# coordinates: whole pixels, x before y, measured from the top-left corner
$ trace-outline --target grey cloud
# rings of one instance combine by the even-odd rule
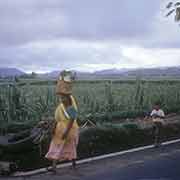
[[[45,0],[5,0],[0,2],[0,66],[19,67],[28,70],[34,69],[43,71],[61,68],[71,68],[79,66],[82,64],[114,64],[118,63],[131,64],[132,59],[123,56],[116,45],[112,46],[113,43],[108,47],[102,48],[97,48],[90,43],[99,43],[107,45],[110,40],[117,44],[127,46],[137,46],[144,47],[148,49],[157,48],[180,48],[179,36],[174,35],[172,41],[170,35],[175,33],[168,30],[173,28],[165,23],[161,28],[161,21],[157,20],[157,16],[160,10],[161,0],[140,0],[136,1],[128,0]],[[70,41],[64,46],[63,39],[78,41],[72,46]],[[58,46],[52,44],[54,40],[59,42]],[[167,41],[166,35],[171,39]],[[39,46],[34,45],[40,42]],[[160,32],[164,32],[162,36]],[[47,47],[43,46],[47,43]],[[153,27],[158,25],[158,28]],[[85,41],[86,45],[83,44]]]
[[[26,70],[30,70],[32,67],[37,70],[40,69],[46,71],[45,69],[72,68],[86,64],[114,64],[120,61],[123,62],[124,60],[119,47],[111,45],[111,46],[96,47],[95,43],[90,45],[86,44],[78,47],[78,41],[68,48],[62,43],[59,47],[59,44],[55,46],[54,45],[41,48],[38,48],[36,45],[28,46],[13,47],[0,49],[1,58],[0,58],[1,66],[20,67]]]
[[[21,44],[33,41],[53,39],[66,37],[74,39],[93,40],[116,39],[120,40],[130,38],[134,39],[143,37],[150,33],[151,23],[159,8],[160,0],[153,0],[149,1],[139,0],[135,2],[124,0],[110,0],[112,1],[96,0],[54,0],[37,0],[39,1],[31,0],[32,1],[17,0],[0,1],[0,41],[1,45],[12,45]]]

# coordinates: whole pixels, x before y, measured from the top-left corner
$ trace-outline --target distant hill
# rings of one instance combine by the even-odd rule
[[[9,77],[16,76],[20,76],[25,74],[26,73],[18,69],[14,68],[0,68],[0,77]]]
[[[128,76],[135,76],[150,77],[160,77],[164,76],[173,77],[180,77],[180,67],[168,67],[166,68],[154,68],[138,69],[129,71],[125,74]]]
[[[114,75],[112,74],[117,75],[123,74],[131,70],[129,69],[118,69],[114,68],[112,69],[108,69],[99,71],[95,71],[94,74],[99,75],[108,75],[109,74],[110,75]]]
[[[104,79],[118,79],[122,77],[124,78],[141,76],[142,77],[146,78],[150,78],[169,77],[179,77],[180,79],[180,67],[166,67],[164,68],[151,68],[133,69],[108,69],[99,71],[95,71],[94,73],[83,72],[75,71],[77,75],[77,79],[81,80],[85,80]],[[42,76],[50,78],[57,78],[60,72],[61,71],[52,71],[52,72],[44,74]]]
[[[180,78],[180,65],[179,67],[177,66],[178,67],[173,67],[155,68],[151,68],[131,69],[108,69],[99,71],[95,71],[94,73],[85,72],[73,71],[76,72],[77,79],[82,80],[87,80],[106,79],[116,79],[132,77],[134,78],[135,77],[140,76],[144,78],[150,78],[169,77],[173,77]],[[0,68],[0,77],[15,76],[20,76],[25,75],[25,73],[15,68]],[[58,76],[60,72],[61,71],[52,71],[52,72],[41,74],[37,74],[37,77],[42,78],[52,79],[56,79]]]
[[[78,79],[91,79],[93,75],[94,74],[86,72],[82,72],[76,71],[75,70],[72,72],[75,72]],[[45,76],[43,77],[49,78],[53,78],[53,79],[58,77],[60,73],[60,71],[54,71],[47,73],[39,75],[42,77]]]
[[[57,78],[60,73],[60,71],[54,71],[50,72],[47,73],[41,75],[44,76],[45,76],[49,78]]]

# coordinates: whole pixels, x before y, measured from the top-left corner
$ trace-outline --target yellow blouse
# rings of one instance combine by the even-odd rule
[[[65,141],[62,141],[62,136],[66,129],[68,124],[71,120],[63,104],[61,103],[60,103],[55,112],[55,119],[57,123],[55,133],[53,137],[53,139],[56,144],[60,144]],[[77,119],[75,119],[73,123],[73,125],[69,133],[68,134],[67,140],[69,140],[78,134],[77,133],[79,127],[77,121]],[[76,102],[73,96],[71,94],[72,106],[77,110],[78,110]]]

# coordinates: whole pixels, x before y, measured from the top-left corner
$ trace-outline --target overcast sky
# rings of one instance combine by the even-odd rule
[[[54,70],[73,69],[84,71],[92,71],[110,68],[128,68],[170,66],[180,66],[180,28],[177,24],[173,22],[173,18],[163,18],[166,13],[165,8],[167,0],[81,0],[0,0],[0,67],[13,67],[18,68],[27,72],[33,71],[40,72],[45,72]]]

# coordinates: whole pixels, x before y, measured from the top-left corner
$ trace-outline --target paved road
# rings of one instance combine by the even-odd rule
[[[180,143],[175,143],[177,144],[172,144],[167,146],[163,146],[160,148],[155,148],[137,152],[127,154],[116,157],[85,164],[79,166],[77,171],[74,171],[68,168],[66,169],[59,169],[57,175],[53,175],[49,173],[37,175],[30,177],[16,178],[13,180],[102,180],[160,180],[180,180]],[[12,178],[0,178],[6,180],[12,180]]]

